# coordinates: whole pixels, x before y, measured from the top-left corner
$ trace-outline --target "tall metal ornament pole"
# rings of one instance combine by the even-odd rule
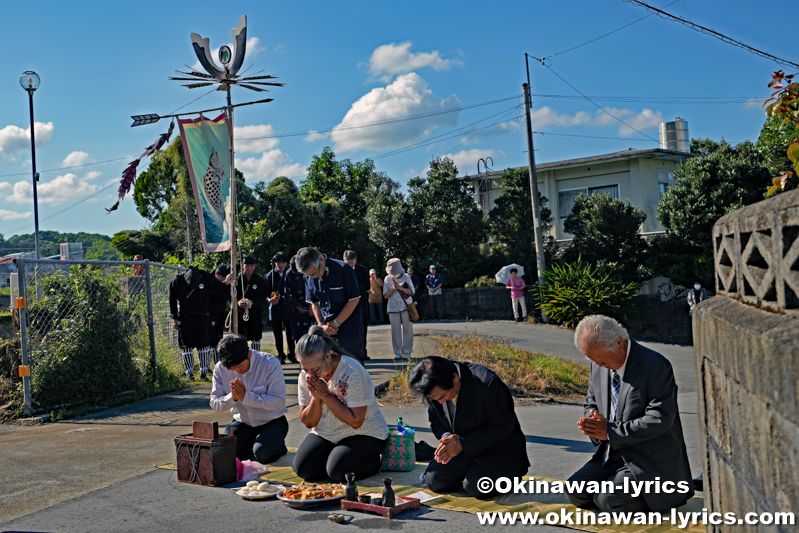
[[[187,198],[186,203],[186,209],[185,209],[187,229],[187,247],[189,263],[189,266],[191,266],[193,259],[191,244],[189,208],[190,202]]]
[[[530,92],[528,84],[524,83],[523,87],[525,102],[525,116],[527,135],[527,141],[529,169],[531,197],[534,223],[534,229],[537,263],[538,285],[543,287],[544,279],[544,272],[546,265],[543,244],[542,230],[540,220],[540,214],[539,195],[537,183],[537,175],[535,165],[535,160],[530,112]],[[545,324],[548,320],[545,312],[542,309],[542,320]]]
[[[28,90],[29,98],[30,117],[31,139],[33,186],[34,219],[35,225],[35,247],[36,259],[41,259],[40,250],[39,228],[38,209],[37,186],[36,158],[35,153],[34,111],[33,110],[33,90]]]
[[[228,122],[229,134],[230,164],[230,214],[229,231],[231,242],[231,271],[234,281],[234,287],[238,280],[237,272],[236,225],[237,199],[234,154],[233,119],[233,109],[231,101],[231,91],[230,84],[226,84]],[[234,334],[238,334],[238,305],[235,296],[235,291],[233,289],[231,299],[231,326]]]

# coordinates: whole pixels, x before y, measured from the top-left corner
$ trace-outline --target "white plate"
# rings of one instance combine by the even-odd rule
[[[249,500],[262,500],[275,497],[287,487],[271,484],[269,490],[265,491],[260,491],[260,494],[256,495],[252,495],[252,491],[241,492],[241,488],[237,488],[233,489],[237,495],[244,499]]]
[[[299,500],[286,498],[282,497],[283,489],[277,494],[277,498],[290,507],[295,508],[303,508],[315,506],[328,505],[340,501],[345,498],[345,495],[341,495],[328,498]]]

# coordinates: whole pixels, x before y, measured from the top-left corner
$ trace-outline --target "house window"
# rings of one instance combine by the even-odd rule
[[[670,185],[671,184],[660,182],[658,184],[660,195],[660,197],[664,197],[663,196]]]
[[[658,170],[658,185],[660,196],[661,197],[663,196],[668,188],[674,184],[673,171]]]
[[[612,199],[619,199],[619,185],[610,185],[604,186],[585,188],[572,189],[559,192],[559,218],[564,219],[568,217],[571,213],[573,208],[574,202],[578,195],[584,193],[592,196],[596,194],[609,194]]]

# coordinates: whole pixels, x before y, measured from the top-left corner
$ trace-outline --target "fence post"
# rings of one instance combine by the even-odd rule
[[[18,271],[18,287],[20,297],[26,302],[24,307],[18,307],[20,324],[21,360],[23,366],[30,366],[29,348],[27,340],[27,299],[25,262],[25,258],[19,258],[14,260]],[[23,410],[29,417],[32,413],[32,401],[31,380],[30,375],[22,377],[23,387],[23,391],[25,406]]]
[[[157,355],[155,342],[154,321],[154,315],[152,298],[151,275],[150,260],[144,260],[145,272],[145,281],[146,289],[147,309],[148,315],[147,320],[151,353],[152,377],[153,382],[157,383],[158,376],[157,371]]]

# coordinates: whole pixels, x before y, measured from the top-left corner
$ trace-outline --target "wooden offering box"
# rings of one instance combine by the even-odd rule
[[[407,510],[419,510],[421,505],[419,498],[407,498],[396,495],[396,503],[398,504],[393,507],[387,507],[347,500],[341,500],[341,510],[357,510],[376,513],[386,518],[392,518]],[[379,494],[374,495],[379,496]]]
[[[219,436],[218,422],[206,422],[194,421],[193,426],[193,434],[177,436],[175,440],[177,456],[177,468],[178,478],[180,482],[209,486],[216,486],[228,484],[236,481],[236,438],[232,436]]]

